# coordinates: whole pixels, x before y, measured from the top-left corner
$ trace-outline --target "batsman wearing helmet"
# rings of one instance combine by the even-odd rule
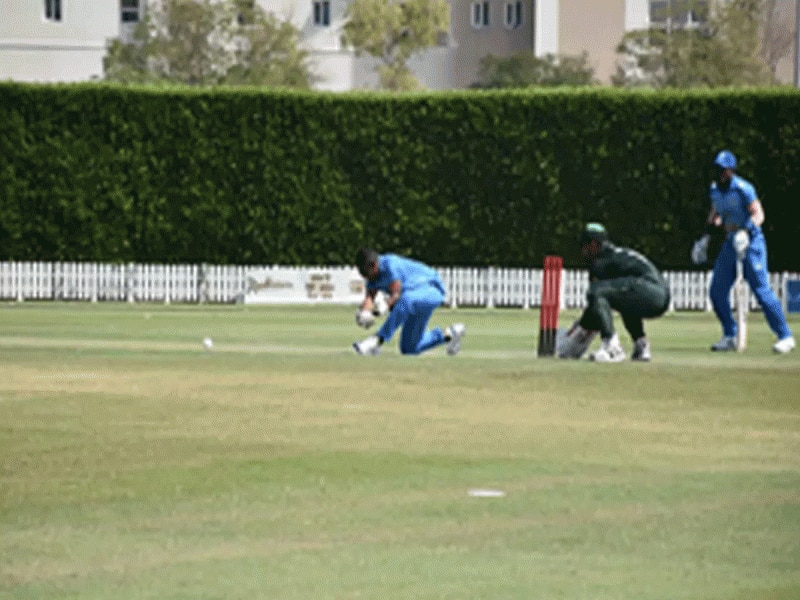
[[[621,315],[625,327],[634,342],[631,359],[638,361],[651,361],[651,348],[644,331],[643,319],[662,316],[670,305],[670,294],[667,282],[651,261],[635,250],[618,246],[609,241],[606,229],[598,223],[589,223],[582,232],[580,238],[581,254],[589,266],[590,285],[587,294],[587,305],[579,321],[574,324],[556,350],[560,358],[580,358],[591,341],[592,333],[599,331],[602,341],[601,346],[590,358],[597,362],[621,362],[627,356],[614,329],[612,309]]]
[[[722,150],[715,156],[712,167],[713,179],[709,191],[711,206],[706,222],[706,232],[692,247],[691,258],[696,265],[706,262],[710,232],[716,227],[723,227],[727,235],[714,264],[710,295],[714,311],[721,324],[723,332],[721,339],[710,347],[714,351],[727,351],[736,349],[737,325],[732,313],[730,301],[730,292],[736,277],[737,261],[742,261],[743,274],[759,303],[769,326],[776,335],[777,340],[773,347],[774,352],[783,354],[795,349],[795,340],[787,324],[780,302],[770,286],[768,276],[766,243],[761,227],[764,221],[764,210],[753,185],[736,174],[737,160],[734,154],[727,150]]]
[[[401,353],[407,355],[417,355],[445,343],[448,355],[456,355],[460,350],[466,327],[459,322],[445,328],[426,329],[434,311],[442,305],[445,299],[445,288],[436,270],[418,261],[393,254],[379,254],[374,249],[363,247],[357,251],[355,262],[360,273],[366,280],[366,294],[356,313],[356,324],[367,329],[373,325],[376,295],[379,291],[387,296],[387,317],[376,333],[353,345],[353,349],[360,355],[378,355],[383,344],[391,338],[397,330],[401,329],[399,348]]]

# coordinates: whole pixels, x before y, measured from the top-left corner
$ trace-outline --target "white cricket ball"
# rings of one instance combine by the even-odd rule
[[[206,350],[211,350],[213,347],[213,342],[211,338],[207,337],[203,339],[203,345]]]

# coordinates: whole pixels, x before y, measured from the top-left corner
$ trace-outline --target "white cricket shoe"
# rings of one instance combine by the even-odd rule
[[[644,336],[635,341],[631,357],[632,361],[638,361],[649,362],[651,359],[651,351],[649,342]]]
[[[796,344],[795,340],[793,336],[788,336],[776,342],[773,346],[773,351],[776,353],[783,354],[787,353],[791,351],[795,348]]]
[[[601,347],[589,357],[590,359],[596,362],[605,363],[614,363],[623,361],[626,357],[624,350],[621,345],[618,336],[615,334],[610,338],[602,340]]]
[[[726,351],[732,351],[736,349],[736,340],[734,336],[727,336],[723,335],[719,341],[712,345],[710,349],[713,351],[723,352]]]
[[[461,323],[456,323],[446,328],[444,333],[445,337],[449,338],[446,349],[447,354],[451,356],[457,355],[461,348],[462,339],[465,334],[465,325]]]
[[[377,356],[380,352],[380,341],[377,335],[372,335],[360,342],[353,342],[353,348],[358,354],[363,355]]]

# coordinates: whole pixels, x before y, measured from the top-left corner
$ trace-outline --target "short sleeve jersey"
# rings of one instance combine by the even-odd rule
[[[394,281],[400,281],[403,290],[409,291],[432,285],[443,290],[443,285],[435,269],[418,261],[392,254],[379,255],[379,273],[376,281],[367,281],[367,289],[379,290],[389,294],[389,285]]]
[[[655,283],[664,284],[666,283],[657,267],[648,259],[640,253],[631,249],[617,246],[607,241],[601,248],[599,253],[589,269],[590,280],[606,280],[626,277],[645,278]]]
[[[709,195],[712,206],[716,213],[721,217],[723,225],[731,225],[743,229],[750,218],[749,206],[757,197],[754,186],[746,180],[738,176],[734,175],[727,190],[722,191],[714,181],[710,187]]]

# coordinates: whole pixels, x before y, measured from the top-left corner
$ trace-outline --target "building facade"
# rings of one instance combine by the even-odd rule
[[[102,59],[106,52],[107,40],[120,36],[121,14],[118,0],[101,2],[82,0],[0,0],[0,80],[9,80],[31,82],[73,82],[103,78]]]
[[[505,58],[523,50],[532,50],[537,56],[586,54],[598,81],[607,84],[615,71],[618,58],[615,49],[625,32],[648,27],[654,15],[663,14],[664,5],[673,0],[448,0],[450,7],[450,29],[437,46],[415,55],[409,65],[424,88],[436,90],[466,88],[477,82],[481,59],[490,54]],[[116,38],[127,39],[147,9],[147,0],[0,0],[0,80],[40,82],[67,82],[103,79],[103,60],[108,42]],[[319,90],[340,91],[376,88],[376,58],[355,56],[351,49],[341,46],[341,35],[349,0],[254,0],[283,20],[289,20],[301,33],[302,45],[309,52],[311,69],[317,79],[315,86]],[[792,57],[779,64],[778,77],[790,83],[794,74]],[[795,6],[800,0],[782,0]]]

